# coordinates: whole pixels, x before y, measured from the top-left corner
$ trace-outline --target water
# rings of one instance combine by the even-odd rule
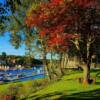
[[[26,78],[22,78],[18,81],[25,81],[32,80],[40,78],[44,78],[45,77],[44,74],[40,74]]]
[[[0,81],[8,82],[15,81],[25,81],[32,80],[40,78],[44,78],[45,77],[43,69],[43,67],[41,66],[37,67],[36,67],[29,69],[24,69],[18,70],[20,69],[16,70],[10,70],[4,71],[0,71]]]

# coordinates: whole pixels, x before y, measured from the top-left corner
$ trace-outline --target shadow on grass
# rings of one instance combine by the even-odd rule
[[[31,99],[34,100],[85,100],[83,99],[88,100],[100,100],[100,89],[96,89],[96,90],[84,92],[80,92],[71,94],[72,95],[67,95],[67,91],[61,92],[55,92],[50,94],[42,95],[34,95],[28,98],[31,100]],[[72,91],[74,91],[73,89]]]
[[[100,89],[98,89],[96,90],[84,92],[75,93],[71,95],[63,95],[58,99],[56,100],[85,100],[83,99],[88,100],[100,100]]]
[[[91,72],[100,72],[100,69],[91,69]]]
[[[96,82],[96,85],[100,85],[100,82]]]

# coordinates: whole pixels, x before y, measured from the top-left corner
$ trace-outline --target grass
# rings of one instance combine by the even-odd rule
[[[56,81],[55,83],[50,84],[44,88],[36,92],[31,94],[27,100],[68,100],[66,99],[70,100],[68,99],[74,100],[87,99],[91,100],[100,99],[100,77],[97,78],[97,82],[94,86],[94,84],[86,86],[84,86],[77,81],[76,78],[77,77],[78,77],[82,76],[82,72],[76,72],[78,71],[74,72],[74,74],[66,75],[63,77],[62,78],[60,81]],[[96,73],[97,69],[96,71],[92,71],[91,76],[94,77]],[[99,72],[99,69],[98,70]]]
[[[99,100],[100,98],[100,78],[98,75],[97,79],[96,84],[92,84],[87,86],[85,86],[79,83],[78,80],[76,80],[77,77],[81,77],[82,76],[82,72],[80,71],[81,72],[76,71],[72,72],[73,71],[69,72],[58,81],[52,82],[47,85],[46,85],[42,88],[41,88],[36,91],[35,92],[33,87],[32,90],[34,90],[30,92],[28,96],[27,96],[25,100],[70,100],[68,99],[73,100],[77,100],[84,99],[93,100],[97,99]],[[19,85],[17,84],[22,84],[28,88],[30,88],[26,86],[31,85],[36,81],[26,81],[26,82],[11,83],[9,84],[0,85],[0,91],[6,91],[8,87],[12,84],[12,85],[16,84]],[[92,70],[91,72],[91,76],[94,77],[99,70],[100,72],[100,69],[95,69],[97,70]],[[41,83],[43,79],[37,79],[37,83],[38,81],[39,80]],[[28,92],[28,89],[27,90]]]

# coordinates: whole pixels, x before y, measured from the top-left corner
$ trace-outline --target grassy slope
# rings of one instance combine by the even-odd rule
[[[74,78],[79,77],[83,74],[78,72],[75,73],[70,75],[65,75],[61,80],[47,86],[43,89],[41,89],[41,90],[31,94],[29,98],[26,100],[57,100],[55,99],[60,100],[65,100],[69,99],[67,100],[72,99],[72,100],[76,99],[77,100],[77,99],[81,100],[79,99],[87,99],[87,98],[91,100],[99,99],[100,100],[100,77],[97,78],[97,84],[95,85],[83,86],[82,84],[78,84],[80,83]],[[95,72],[92,72],[92,78],[95,74]]]
[[[20,85],[29,86],[33,83],[33,79],[32,81],[28,81],[18,82],[13,82],[5,84],[1,84],[0,87],[0,93],[5,92],[6,92],[10,85],[11,86],[16,86],[22,84]]]

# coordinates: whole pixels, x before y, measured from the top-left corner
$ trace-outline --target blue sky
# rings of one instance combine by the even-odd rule
[[[25,55],[25,45],[22,45],[19,49],[15,49],[14,46],[13,47],[9,41],[10,37],[9,34],[11,33],[7,32],[3,34],[5,35],[4,36],[0,36],[0,54],[2,54],[2,52],[6,52],[7,55],[21,55],[21,56]],[[35,58],[38,59],[40,58],[40,56],[37,52],[37,55],[35,55]],[[48,54],[47,56],[48,60],[50,58],[50,54]],[[53,57],[56,58],[57,58],[57,54],[56,56]]]
[[[6,0],[0,0],[1,4],[2,3]]]
[[[10,37],[9,38],[9,33],[7,31],[4,36],[1,37],[0,35],[0,55],[2,52],[6,52],[9,56],[10,54],[13,55],[24,55],[25,53],[25,46],[23,44],[19,49],[15,49],[11,44],[9,41]]]

